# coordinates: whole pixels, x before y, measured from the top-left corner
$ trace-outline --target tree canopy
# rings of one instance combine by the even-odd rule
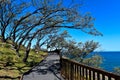
[[[58,32],[60,32],[60,29],[63,28],[75,29],[80,30],[86,33],[93,35],[102,35],[101,33],[96,30],[93,24],[94,19],[95,20],[89,13],[83,14],[79,11],[81,4],[74,3],[74,0],[70,0],[70,4],[69,2],[67,3],[71,5],[65,5],[63,0],[22,0],[0,0],[0,31],[1,39],[4,43],[5,42],[9,39],[10,39],[13,41],[13,45],[16,50],[16,54],[20,57],[19,52],[20,46],[23,45],[27,48],[26,49],[25,55],[23,59],[24,62],[26,62],[29,55],[29,52],[32,46],[33,45],[34,45],[39,48],[40,46],[44,45],[50,41],[51,35],[52,34],[57,31]],[[53,42],[53,40],[51,41],[54,43],[47,44],[50,45],[57,43],[56,45],[58,46],[64,43],[59,43],[59,41],[60,40],[64,41],[64,34],[61,34],[56,38],[54,38],[57,42]],[[56,36],[57,35],[52,35],[52,37]],[[90,48],[86,46],[88,49]],[[88,43],[85,44],[89,44],[89,41]],[[71,46],[73,44],[72,42]],[[93,46],[92,48],[94,48]]]

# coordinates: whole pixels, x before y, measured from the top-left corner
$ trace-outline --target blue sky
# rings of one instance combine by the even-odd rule
[[[96,21],[94,23],[95,27],[103,34],[102,38],[101,36],[97,36],[97,37],[83,33],[83,32],[75,30],[69,30],[70,33],[76,41],[84,41],[82,42],[89,40],[93,40],[99,42],[101,46],[98,50],[101,51],[120,51],[120,0],[84,0],[84,5],[82,7],[82,11],[85,12],[90,12],[92,16],[96,18]]]

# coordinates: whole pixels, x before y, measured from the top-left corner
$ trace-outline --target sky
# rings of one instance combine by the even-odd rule
[[[95,26],[97,30],[103,34],[103,36],[95,36],[87,34],[81,31],[69,29],[68,30],[70,34],[73,38],[75,40],[78,42],[82,41],[83,42],[90,40],[95,40],[93,41],[99,42],[100,46],[97,50],[100,51],[120,51],[120,0],[83,0],[83,4],[81,8],[81,10],[83,13],[86,12],[90,12],[92,16],[96,19],[94,22],[94,26]],[[64,0],[65,2],[66,5],[70,0],[69,0]],[[77,4],[78,3],[79,3],[78,1],[80,0],[75,0]]]
[[[103,51],[120,51],[120,0],[84,0],[84,3],[81,9],[82,9],[83,12],[90,12],[93,17],[97,19],[94,21],[94,25],[98,31],[99,31],[104,35],[102,36],[93,36],[82,32],[77,30],[69,30],[70,34],[76,41],[82,41],[84,42],[89,40],[93,40],[97,42],[102,46],[96,50]]]

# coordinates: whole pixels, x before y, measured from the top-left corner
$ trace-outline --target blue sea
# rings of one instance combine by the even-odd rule
[[[113,51],[115,52],[111,51],[107,52],[109,51],[105,52],[95,52],[91,53],[88,57],[92,56],[93,55],[97,54],[101,56],[102,56],[103,60],[102,65],[101,63],[101,68],[104,70],[111,72],[113,72],[115,67],[120,67],[120,50],[119,52],[115,51],[117,52]],[[70,56],[68,57],[73,57],[73,55],[68,55],[67,53],[67,57]]]
[[[99,52],[98,54],[102,56],[103,58],[103,64],[102,62],[101,67],[105,70],[112,72],[113,71],[115,67],[120,67],[120,52]]]

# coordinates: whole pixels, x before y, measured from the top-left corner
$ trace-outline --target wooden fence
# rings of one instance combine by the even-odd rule
[[[66,58],[61,58],[61,73],[62,77],[66,80],[120,80],[120,76],[106,71],[99,69],[87,66],[74,61],[70,60]]]

